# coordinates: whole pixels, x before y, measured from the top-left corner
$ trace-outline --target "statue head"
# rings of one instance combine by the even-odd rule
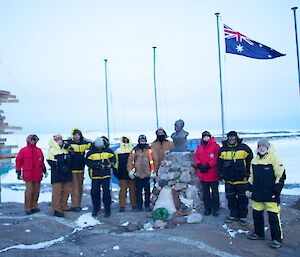
[[[184,126],[184,121],[180,119],[176,121],[174,125],[175,127],[175,131],[178,132],[182,130]]]

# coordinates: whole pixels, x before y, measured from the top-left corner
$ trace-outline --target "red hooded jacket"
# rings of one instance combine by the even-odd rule
[[[208,163],[210,167],[208,171],[206,173],[202,173],[197,167],[197,175],[202,182],[214,182],[218,181],[217,166],[218,152],[220,147],[216,142],[214,138],[213,136],[208,142],[206,146],[201,139],[201,143],[197,149],[197,150],[194,156],[194,162],[196,166],[200,163],[200,164],[205,165]]]
[[[40,148],[39,148],[34,144],[27,143],[27,146],[21,149],[17,156],[16,161],[16,171],[22,171],[23,176],[23,180],[27,182],[27,181],[40,182],[42,179],[42,174],[46,169],[44,162],[44,156]]]

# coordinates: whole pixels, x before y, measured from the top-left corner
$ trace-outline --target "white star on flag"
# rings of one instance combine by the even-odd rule
[[[243,46],[239,44],[239,45],[236,46],[236,48],[237,52],[241,52],[244,51]]]

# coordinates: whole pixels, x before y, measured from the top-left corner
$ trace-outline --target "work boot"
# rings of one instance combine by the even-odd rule
[[[224,221],[226,223],[232,223],[234,221],[239,220],[235,217],[229,216],[227,216]]]
[[[251,233],[247,235],[247,238],[251,240],[264,240],[265,238],[258,235],[254,233]]]
[[[125,212],[125,208],[124,207],[120,207],[122,208],[119,208],[119,212]]]
[[[106,211],[105,212],[104,217],[107,218],[111,216],[111,212],[112,211],[108,210]]]
[[[72,207],[67,211],[80,212],[81,211],[81,207]]]
[[[205,216],[209,216],[211,213],[212,212],[211,209],[205,209],[204,214]]]
[[[55,210],[54,214],[52,215],[54,216],[59,217],[63,217],[66,215],[62,212],[59,212]]]
[[[213,214],[211,214],[215,217],[218,217],[219,215],[219,211],[217,210],[213,210]]]
[[[138,208],[138,207],[133,210],[136,212],[142,212],[143,210],[143,208]]]
[[[93,217],[95,217],[93,218],[97,217],[98,213],[98,211],[94,210],[93,209],[92,216]]]
[[[245,218],[240,218],[239,221],[242,226],[245,226],[249,224],[249,221]]]
[[[25,211],[26,216],[27,215],[29,215],[33,214],[32,210],[28,211]]]
[[[34,208],[36,209],[32,209],[32,213],[36,213],[40,211],[40,209],[38,208]]]
[[[272,240],[270,244],[268,245],[271,247],[276,249],[281,247],[282,246],[280,242],[276,240]]]

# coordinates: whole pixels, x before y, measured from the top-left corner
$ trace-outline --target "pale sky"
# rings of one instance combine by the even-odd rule
[[[22,133],[67,133],[73,127],[79,127],[84,131],[106,131],[104,59],[108,59],[108,82],[110,93],[110,121],[111,133],[143,131],[156,131],[153,82],[153,46],[157,46],[157,85],[159,116],[159,124],[170,133],[174,130],[174,122],[180,118],[184,120],[186,130],[221,130],[221,117],[216,17],[213,13],[220,12],[224,23],[252,39],[275,49],[287,56],[271,60],[258,60],[222,53],[225,60],[224,72],[225,78],[224,92],[225,100],[225,131],[233,129],[240,131],[249,130],[300,129],[300,101],[297,68],[293,13],[291,7],[299,5],[299,1],[262,0],[244,1],[155,0],[147,1],[138,0],[58,1],[13,1],[0,1],[0,31],[1,35],[0,52],[0,81],[1,89],[10,91],[21,101],[17,104],[3,104],[3,108],[9,124],[23,127]],[[300,26],[300,9],[298,9],[298,29]]]

